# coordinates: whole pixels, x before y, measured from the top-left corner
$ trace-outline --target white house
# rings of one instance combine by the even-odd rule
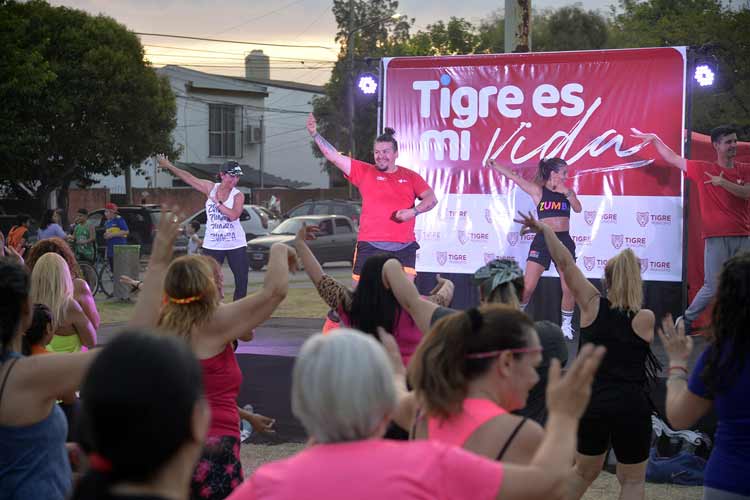
[[[190,170],[204,178],[217,172],[217,166],[228,160],[236,160],[242,165],[244,173],[239,188],[269,187],[310,188],[329,188],[329,175],[321,170],[320,160],[313,156],[309,136],[305,127],[307,116],[312,110],[312,98],[324,92],[322,87],[293,82],[271,80],[267,56],[260,51],[253,51],[246,59],[246,78],[217,75],[172,65],[156,69],[157,73],[168,78],[176,98],[177,124],[173,132],[174,143],[182,149],[179,158],[171,159],[177,165]],[[144,175],[131,175],[131,187],[164,188],[183,185],[169,173],[156,168],[152,159],[141,164]],[[108,187],[115,193],[123,193],[125,189],[125,177],[105,176],[98,181],[98,185]]]

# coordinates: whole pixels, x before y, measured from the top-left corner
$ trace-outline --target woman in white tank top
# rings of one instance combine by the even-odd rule
[[[243,173],[237,161],[227,161],[220,168],[219,176],[220,182],[214,183],[208,180],[199,179],[188,172],[174,166],[166,157],[158,155],[159,166],[169,171],[189,185],[208,196],[205,205],[207,219],[203,247],[203,253],[216,259],[220,265],[227,259],[235,280],[234,301],[247,295],[247,288],[249,264],[245,234],[239,220],[244,204],[244,195],[236,188],[239,178]]]

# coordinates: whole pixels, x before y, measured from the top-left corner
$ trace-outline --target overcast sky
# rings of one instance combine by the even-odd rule
[[[244,75],[243,57],[251,50],[261,49],[271,57],[271,77],[317,84],[325,83],[330,73],[330,63],[320,62],[335,60],[337,52],[334,40],[336,28],[331,8],[332,0],[277,0],[273,2],[253,2],[234,0],[51,0],[52,4],[78,8],[93,14],[101,13],[114,18],[134,32],[172,34],[253,42],[281,43],[325,46],[331,49],[282,48],[205,42],[146,36],[140,37],[151,60],[157,67],[166,64],[194,65],[193,69],[219,74]],[[462,17],[476,23],[504,6],[503,2],[484,0],[441,1],[401,0],[399,13],[416,19],[415,28],[419,29],[438,20],[447,20],[451,16]],[[585,0],[580,3],[584,8],[606,11],[613,0]],[[575,2],[563,0],[540,0],[531,6],[536,9],[569,5]]]

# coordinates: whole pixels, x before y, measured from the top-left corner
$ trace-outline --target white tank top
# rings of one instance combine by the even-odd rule
[[[206,215],[207,217],[203,248],[214,250],[230,250],[242,247],[246,247],[246,239],[244,231],[239,220],[230,221],[228,217],[220,212],[218,206],[210,199],[217,196],[215,195],[220,184],[216,183],[210,193],[210,195],[205,204]],[[233,188],[224,204],[229,209],[233,208],[234,200],[236,194],[241,194],[239,190]]]

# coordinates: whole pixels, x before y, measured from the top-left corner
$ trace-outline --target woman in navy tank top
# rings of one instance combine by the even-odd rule
[[[507,177],[532,198],[537,210],[538,217],[554,230],[559,238],[575,258],[575,245],[569,233],[571,208],[576,214],[581,212],[582,206],[574,191],[566,186],[569,165],[561,158],[548,158],[540,161],[536,181],[530,181],[506,167],[497,164],[491,159],[487,164]],[[552,259],[542,234],[537,233],[530,247],[524,277],[524,291],[522,299],[522,310],[528,304],[542,274],[545,270],[549,269]],[[566,338],[573,339],[572,319],[575,305],[575,300],[566,282],[564,275],[558,268],[562,290],[561,313],[561,328]]]

